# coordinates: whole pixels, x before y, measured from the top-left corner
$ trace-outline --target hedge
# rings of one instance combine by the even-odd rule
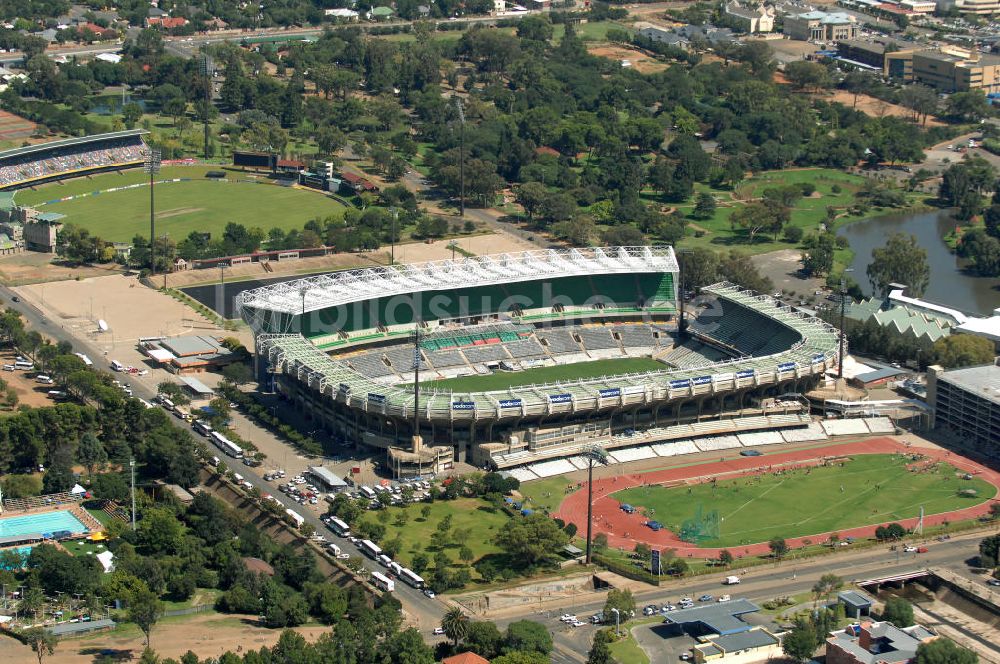
[[[616,561],[606,557],[599,553],[595,553],[591,556],[593,561],[610,571],[630,579],[641,581],[655,586],[659,586],[661,577],[656,576],[642,569]]]

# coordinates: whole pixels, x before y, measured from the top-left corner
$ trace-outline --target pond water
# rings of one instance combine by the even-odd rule
[[[881,216],[853,223],[839,229],[837,234],[847,237],[856,255],[851,266],[854,270],[853,276],[867,296],[873,292],[866,273],[873,249],[884,246],[888,236],[896,231],[914,235],[920,245],[926,250],[930,269],[930,283],[923,298],[967,312],[987,315],[1000,305],[1000,279],[971,276],[962,271],[962,261],[952,253],[942,238],[956,223],[948,210]]]

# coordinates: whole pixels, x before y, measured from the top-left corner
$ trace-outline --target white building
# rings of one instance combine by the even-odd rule
[[[750,33],[767,33],[773,31],[775,18],[775,9],[761,4],[755,7],[749,6],[743,7],[736,1],[728,3],[725,7],[725,14],[738,25],[742,31]]]

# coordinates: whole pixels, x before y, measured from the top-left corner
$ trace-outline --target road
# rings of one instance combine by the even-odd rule
[[[978,583],[983,583],[983,577],[970,572],[964,561],[976,556],[980,532],[953,538],[945,542],[930,542],[926,554],[905,554],[882,547],[840,552],[834,555],[798,561],[786,560],[779,565],[754,568],[742,576],[743,582],[731,594],[758,602],[785,595],[807,592],[823,573],[838,572],[847,582],[932,566],[948,568]],[[604,603],[604,593],[594,593],[581,600],[567,601],[564,605],[518,609],[499,616],[484,616],[495,621],[502,631],[512,621],[527,619],[540,621],[551,630],[556,648],[552,660],[558,664],[584,661],[595,627],[589,625],[578,628],[567,627],[557,620],[562,613],[574,613],[584,619],[601,610]],[[53,323],[30,302],[11,302],[14,293],[7,287],[0,285],[0,297],[21,313],[30,327],[57,341],[69,341],[78,350],[97,360],[104,357],[103,351],[88,340],[79,338]],[[673,603],[681,596],[698,596],[705,593],[718,594],[723,591],[720,574],[667,582],[662,586],[635,594],[637,605]],[[338,544],[344,552],[360,558],[371,571],[381,568],[362,554],[352,543],[331,534],[313,511],[301,507],[261,478],[262,468],[240,467],[239,472],[262,492],[274,495],[284,507],[294,509],[330,541]],[[414,623],[429,640],[448,604],[427,598],[418,590],[397,581],[395,594]],[[149,400],[156,394],[155,378],[147,376],[129,378],[136,396]],[[172,420],[179,429],[189,430],[187,424],[179,420]]]
[[[52,323],[44,313],[27,301],[12,302],[15,293],[5,286],[0,286],[0,294],[6,304],[20,312],[30,328],[38,331],[56,341],[66,341],[72,344],[75,351],[87,354],[100,367],[105,352],[86,339],[76,337],[68,331]],[[332,534],[314,512],[289,499],[286,495],[276,490],[277,486],[262,479],[263,467],[256,469],[244,466],[235,466],[235,470],[262,492],[272,494],[286,508],[293,509],[313,525],[317,533],[325,534],[327,541],[336,542],[344,552],[361,559],[371,571],[384,571],[378,564],[364,556],[353,544]],[[423,632],[429,635],[432,629],[437,626],[446,607],[441,601],[428,599],[418,590],[398,581],[394,595],[402,602],[404,609]],[[134,396],[150,401],[157,392],[155,379],[148,376],[131,376],[128,380],[134,391]],[[191,432],[190,426],[182,420],[170,418],[176,428]]]

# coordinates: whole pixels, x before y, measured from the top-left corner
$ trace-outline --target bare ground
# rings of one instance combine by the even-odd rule
[[[653,73],[665,70],[667,66],[665,63],[658,61],[649,55],[635,48],[605,44],[607,45],[594,46],[587,49],[590,54],[618,61],[626,60],[630,62],[633,69],[641,73]]]

